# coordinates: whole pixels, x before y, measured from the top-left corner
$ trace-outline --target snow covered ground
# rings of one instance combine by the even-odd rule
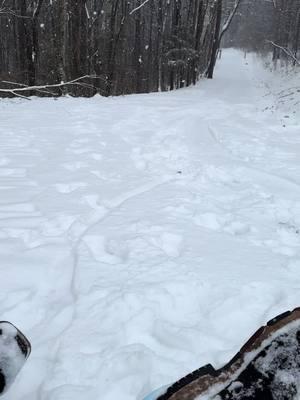
[[[5,400],[139,400],[154,389],[168,383],[209,362],[219,367],[231,357],[256,328],[277,314],[300,304],[300,114],[293,99],[282,108],[277,95],[282,87],[250,57],[246,61],[238,51],[226,51],[219,65],[214,81],[200,81],[199,86],[170,93],[126,96],[117,98],[5,100],[0,101],[0,271],[1,277],[0,318],[15,323],[32,341],[33,353]]]

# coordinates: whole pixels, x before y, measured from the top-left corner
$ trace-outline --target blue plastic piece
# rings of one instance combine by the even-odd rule
[[[143,399],[146,400],[157,400],[157,398],[166,392],[169,387],[169,385],[167,386],[165,386],[155,391],[150,394],[145,398]]]

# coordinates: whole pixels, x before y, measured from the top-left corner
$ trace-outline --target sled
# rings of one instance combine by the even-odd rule
[[[266,325],[260,328],[247,342],[228,364],[217,370],[209,364],[191,373],[168,387],[155,392],[143,400],[295,400],[300,398],[300,307],[290,311],[286,312],[269,321]]]
[[[22,368],[29,356],[31,351],[31,346],[28,340],[15,326],[8,322],[2,321],[0,324],[0,395],[3,395],[7,391],[14,381],[17,375]]]

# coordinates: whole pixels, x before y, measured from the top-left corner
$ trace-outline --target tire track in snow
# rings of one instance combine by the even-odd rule
[[[73,235],[73,239],[68,238],[71,243],[71,252],[73,260],[73,266],[71,274],[70,291],[72,299],[72,303],[67,306],[73,306],[73,315],[70,322],[61,333],[62,336],[71,326],[73,321],[76,316],[76,305],[79,297],[76,288],[76,279],[80,256],[80,247],[86,235],[95,227],[103,222],[115,211],[126,203],[142,195],[152,191],[160,187],[175,181],[178,179],[167,175],[164,179],[160,179],[150,183],[148,183],[137,188],[124,193],[110,200],[104,201],[102,205],[96,206],[94,203],[95,211],[91,217],[88,225],[85,225],[77,220],[72,225],[69,229],[67,234],[72,237]],[[73,230],[74,234],[71,234]]]
[[[79,222],[80,227],[78,224],[78,220],[74,222],[68,230],[67,234],[72,235],[72,231],[74,231],[75,239],[71,240],[71,252],[73,260],[72,270],[71,274],[70,291],[72,302],[66,305],[65,309],[72,307],[72,316],[70,317],[70,321],[61,331],[55,340],[57,343],[54,353],[51,357],[51,365],[49,369],[54,368],[60,352],[62,338],[71,328],[73,323],[76,318],[76,305],[79,299],[76,289],[76,280],[80,257],[80,247],[85,237],[94,227],[103,222],[116,210],[126,203],[142,195],[152,191],[166,184],[176,181],[177,179],[173,177],[166,177],[165,179],[161,179],[141,186],[133,190],[124,193],[108,201],[104,201],[104,205],[96,206],[96,210],[92,215],[91,220],[87,226]],[[42,398],[43,389],[46,383],[42,381],[38,389],[38,399]],[[52,371],[48,370],[50,377]]]
[[[127,202],[132,200],[141,195],[145,194],[154,190],[161,186],[176,181],[177,179],[173,177],[166,177],[165,179],[161,179],[141,186],[136,189],[131,190],[120,195],[108,201],[104,201],[102,205],[98,208],[96,210],[88,226],[84,226],[80,232],[76,235],[77,237],[74,242],[72,248],[72,252],[74,259],[73,271],[71,283],[71,289],[73,297],[76,303],[78,297],[76,291],[76,272],[78,268],[79,258],[79,248],[82,243],[85,236],[96,226],[101,223],[115,211]],[[72,230],[72,226],[69,230]]]

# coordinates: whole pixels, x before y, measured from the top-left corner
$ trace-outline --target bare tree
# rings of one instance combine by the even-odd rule
[[[213,78],[214,70],[217,58],[217,55],[221,45],[221,42],[225,34],[229,29],[234,17],[235,16],[240,5],[242,0],[235,0],[234,4],[232,5],[227,18],[224,23],[224,24],[221,30],[221,24],[223,12],[223,4],[222,0],[215,0],[215,29],[214,33],[212,49],[210,61],[207,71],[206,75],[209,79]]]

